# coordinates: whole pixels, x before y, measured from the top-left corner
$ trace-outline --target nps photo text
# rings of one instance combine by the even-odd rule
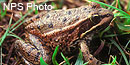
[[[28,9],[33,8],[35,11],[35,9],[40,10],[52,10],[53,8],[53,6],[51,5],[47,5],[46,3],[43,5],[37,5],[33,3],[29,3],[25,4],[28,6],[24,7],[23,4],[24,3],[10,3],[10,5],[9,5],[5,3],[3,3],[3,10],[7,9],[8,10],[13,10],[13,8],[17,8],[17,10],[30,10]]]

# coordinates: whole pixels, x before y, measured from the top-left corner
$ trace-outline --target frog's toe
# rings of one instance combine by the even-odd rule
[[[81,40],[79,44],[80,44],[81,52],[83,53],[83,57],[85,62],[89,62],[89,65],[101,65],[101,61],[97,60],[92,54],[90,54],[88,47],[86,44],[86,41],[85,40]]]

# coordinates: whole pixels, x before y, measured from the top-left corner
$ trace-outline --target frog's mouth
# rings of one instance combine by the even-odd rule
[[[100,15],[97,15],[94,17],[88,19],[86,23],[86,20],[83,24],[82,22],[80,29],[83,29],[79,31],[81,32],[79,32],[80,38],[82,38],[87,34],[92,33],[90,32],[95,32],[97,30],[102,30],[106,28],[110,23],[113,17],[112,15],[108,14],[104,15],[102,16],[103,15],[98,16]]]

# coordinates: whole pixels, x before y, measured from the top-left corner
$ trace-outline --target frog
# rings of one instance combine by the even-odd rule
[[[59,45],[59,52],[63,52],[64,54],[71,53],[71,48],[76,48],[74,49],[80,48],[83,55],[83,60],[87,62],[89,62],[90,65],[99,65],[101,64],[100,60],[96,59],[89,51],[89,49],[87,45],[87,43],[90,43],[94,34],[98,32],[100,30],[104,30],[111,22],[113,18],[113,13],[110,11],[106,9],[100,7],[100,5],[96,3],[90,3],[92,4],[81,6],[81,7],[64,10],[53,10],[45,12],[40,13],[28,19],[27,18],[23,24],[25,27],[25,39],[23,40],[16,40],[15,43],[15,47],[19,54],[21,54],[24,58],[26,60],[31,64],[39,65],[40,63],[40,57],[42,57],[45,62],[49,64],[51,63],[51,61],[52,55],[57,45],[58,47]]]

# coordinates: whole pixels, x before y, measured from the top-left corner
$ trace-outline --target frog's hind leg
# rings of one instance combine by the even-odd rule
[[[38,38],[33,35],[31,35],[28,37],[32,39],[30,41],[32,42],[28,43],[24,43],[26,42],[22,40],[16,40],[15,45],[16,48],[19,53],[29,62],[33,64],[40,64],[40,57],[43,57],[43,59],[46,63],[50,63],[51,59],[50,60],[51,56],[51,51],[48,50],[51,50],[46,47],[47,46],[42,46],[42,42],[37,39]],[[31,43],[33,44],[30,44]]]
[[[95,57],[94,58],[92,54],[90,54],[88,47],[86,44],[86,41],[85,40],[82,40],[78,41],[83,55],[83,60],[86,62],[88,62],[88,65],[101,65],[101,61],[97,60]]]

